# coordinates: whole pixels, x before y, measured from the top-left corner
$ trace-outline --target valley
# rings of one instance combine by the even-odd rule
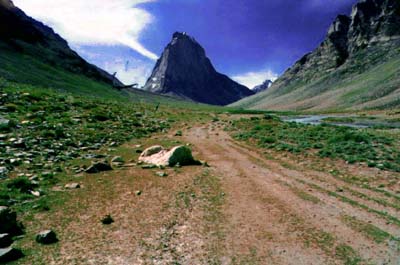
[[[226,33],[206,38],[204,34],[198,34],[210,53],[193,37],[185,32],[175,31],[159,57],[138,41],[160,45],[165,39],[157,27],[142,36],[139,28],[126,30],[128,20],[137,27],[157,24],[145,6],[156,13],[158,1],[140,1],[136,4],[116,1],[111,5],[93,0],[89,5],[89,18],[83,28],[71,30],[84,42],[72,43],[86,56],[119,71],[107,72],[83,59],[62,37],[46,24],[32,18],[9,0],[0,0],[0,264],[31,265],[63,264],[170,265],[214,264],[229,265],[276,264],[310,265],[400,265],[400,4],[394,0],[359,0],[353,7],[350,15],[337,15],[319,46],[298,60],[280,76],[265,68],[261,73],[265,81],[250,89],[237,80],[261,80],[258,72],[249,72],[232,78],[216,70],[210,58],[218,58],[215,65],[231,71],[236,67],[227,63],[231,48],[239,56],[259,61],[260,43],[269,48],[275,37],[242,41],[234,33],[234,41],[230,41],[229,29],[241,30],[232,19],[224,28]],[[124,85],[117,77],[145,80],[141,89]],[[253,9],[273,1],[246,1],[245,7]],[[111,12],[123,12],[109,25],[103,22]],[[66,2],[67,8],[88,8],[84,2]],[[104,26],[99,33],[87,32],[96,22]],[[203,26],[207,24],[191,18],[187,25]],[[116,32],[127,35],[117,41],[109,27]],[[67,29],[59,27],[68,38],[77,37]],[[240,67],[246,68],[247,59],[240,59]],[[105,11],[99,20],[94,10]],[[229,11],[218,18],[237,14]],[[106,51],[110,52],[103,61],[99,60]],[[283,56],[283,49],[277,49],[277,56]],[[171,20],[181,18],[175,12]]]
[[[237,133],[249,131],[249,126],[271,121],[264,119],[264,115],[234,115],[223,112],[213,112],[193,111],[187,116],[173,109],[169,117],[176,117],[170,128],[162,133],[157,132],[144,138],[135,138],[113,149],[105,147],[94,152],[108,157],[121,156],[126,162],[110,171],[93,175],[85,173],[57,173],[58,182],[50,185],[46,195],[40,199],[32,198],[20,208],[19,215],[26,227],[26,236],[15,244],[26,251],[27,256],[15,264],[241,264],[397,264],[400,250],[399,231],[399,172],[368,167],[365,163],[347,163],[343,160],[316,156],[311,148],[306,154],[257,146],[254,137],[247,140],[235,140]],[[207,166],[197,166],[147,169],[137,163],[138,150],[156,144],[161,144],[167,147],[188,143],[196,159],[207,161]],[[54,245],[43,247],[36,245],[31,239],[37,231],[49,226],[57,232],[60,242]],[[101,224],[100,219],[109,213],[115,222],[108,226]],[[63,185],[77,181],[81,187],[75,190],[66,190]],[[35,207],[44,200],[50,209],[46,210]],[[398,130],[388,130],[397,140],[392,144],[398,145]],[[74,165],[82,166],[88,163],[76,161]],[[160,170],[166,173],[162,178],[157,174]],[[177,129],[182,131],[182,136],[175,133]],[[356,129],[372,131],[377,129]]]

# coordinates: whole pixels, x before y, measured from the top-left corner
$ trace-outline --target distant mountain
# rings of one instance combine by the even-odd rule
[[[49,27],[34,19],[28,16],[21,10],[15,6],[11,0],[0,0],[0,53],[9,55],[12,54],[16,56],[27,55],[34,59],[51,66],[61,68],[69,72],[86,76],[94,80],[112,84],[114,79],[111,75],[81,58],[77,53],[70,49],[67,42]],[[7,79],[16,79],[13,81],[18,81],[18,75],[14,71],[10,71],[5,74]],[[5,62],[3,61],[11,58],[2,57],[0,63],[10,64],[10,61]],[[115,81],[116,85],[123,85],[119,81]],[[57,75],[52,78],[57,78]]]
[[[258,93],[262,92],[266,90],[272,86],[273,82],[270,80],[266,80],[266,81],[261,84],[262,85],[255,86],[252,90],[253,92]]]
[[[192,100],[197,102],[215,105],[226,105],[243,98],[255,94],[251,90],[244,86],[237,83],[226,76],[217,72],[207,57],[203,48],[199,45],[195,39],[184,33],[175,32],[171,41],[166,47],[161,57],[157,62],[149,79],[144,87],[145,90],[157,93],[172,95]]]
[[[260,109],[294,109],[298,110],[339,109],[382,109],[400,106],[400,0],[361,0],[353,6],[351,16],[339,15],[329,28],[326,38],[317,49],[305,55],[290,68],[266,91],[233,104],[235,106]]]

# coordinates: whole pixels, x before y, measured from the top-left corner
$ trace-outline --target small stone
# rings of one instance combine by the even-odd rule
[[[9,247],[7,248],[0,248],[0,263],[4,263],[14,261],[24,256],[21,250],[15,248]]]
[[[108,225],[113,223],[114,221],[112,217],[110,216],[112,215],[107,215],[101,220],[102,224]]]
[[[51,172],[49,171],[45,171],[41,173],[41,176],[44,178],[48,178],[48,179],[53,177],[55,175]]]
[[[125,164],[121,166],[123,167],[134,167],[138,164],[134,163],[128,163],[130,164]]]
[[[113,170],[109,163],[106,161],[102,161],[104,162],[98,162],[94,163],[89,167],[85,170],[85,172],[91,174],[98,173],[104,171],[108,171]]]
[[[139,190],[134,193],[138,196],[140,196],[142,193],[142,191]]]
[[[146,165],[142,165],[141,168],[144,169],[153,169],[157,167],[156,165],[150,164],[144,164]]]
[[[68,183],[70,184],[66,184],[65,187],[67,189],[79,189],[81,187],[79,183]]]
[[[166,177],[169,175],[165,172],[159,171],[160,172],[156,172],[156,175],[160,177]]]
[[[207,161],[200,161],[201,165],[204,167],[210,167],[210,166]]]
[[[10,246],[13,242],[11,236],[7,233],[3,233],[5,234],[0,234],[0,248],[5,248]]]
[[[123,158],[120,156],[115,156],[111,161],[111,163],[124,163],[125,162]]]
[[[32,191],[30,192],[33,196],[38,197],[42,196],[40,195],[42,194],[38,191]]]
[[[0,167],[0,178],[7,178],[8,176],[8,172],[9,172],[7,168],[5,167]]]
[[[55,232],[51,230],[45,230],[36,235],[36,242],[40,243],[41,244],[52,244],[58,242],[57,236]]]

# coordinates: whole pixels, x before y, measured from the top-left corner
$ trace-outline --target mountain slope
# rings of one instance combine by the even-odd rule
[[[21,10],[13,5],[10,0],[0,0],[0,73],[2,77],[15,82],[23,82],[46,86],[57,86],[57,80],[63,79],[65,75],[75,74],[101,83],[109,89],[111,84],[115,83],[121,85],[117,79],[116,82],[111,75],[95,66],[88,63],[75,52],[70,49],[66,41],[57,34],[50,28],[39,22],[29,17]],[[53,75],[38,72],[42,66],[44,68],[49,67],[45,70],[52,70]],[[31,64],[32,71],[25,69]],[[67,80],[63,85],[67,84],[65,88],[69,88]]]
[[[172,40],[165,49],[160,59],[158,60],[154,69],[144,88],[145,90],[157,93],[173,95],[199,102],[215,105],[226,105],[245,97],[254,94],[253,92],[246,87],[235,82],[226,76],[221,74],[216,71],[210,61],[206,56],[204,49],[191,37],[183,33],[175,33]]]
[[[400,79],[397,75],[400,71],[400,2],[396,0],[361,0],[354,6],[350,17],[339,15],[331,26],[323,43],[311,53],[305,55],[283,74],[267,91],[238,102],[232,105],[248,108],[265,109],[319,110],[382,108],[400,107]]]

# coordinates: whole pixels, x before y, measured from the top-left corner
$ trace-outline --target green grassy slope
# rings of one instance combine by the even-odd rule
[[[76,93],[102,97],[119,97],[120,93],[117,91],[112,89],[110,85],[93,80],[87,77],[71,73],[58,67],[54,67],[39,60],[29,55],[10,50],[0,44],[0,77],[13,82],[36,85],[42,87],[55,89],[60,91]]]
[[[400,106],[400,55],[360,73],[355,69],[341,69],[310,82],[299,82],[277,89],[272,89],[232,104],[232,106],[237,107],[256,109],[299,110],[330,110],[334,111],[343,110],[372,109],[380,109],[395,108]]]
[[[114,89],[108,84],[91,79],[83,75],[75,74],[67,71],[59,67],[50,65],[30,55],[17,52],[7,48],[0,43],[0,85],[5,86],[9,84],[23,84],[30,85],[34,88],[39,89],[50,89],[62,93],[68,93],[72,95],[86,96],[93,98],[98,98],[116,100],[120,102],[134,102],[159,104],[177,107],[186,108],[217,109],[203,104],[198,104],[167,96],[163,96],[140,90],[130,90],[118,91]]]

